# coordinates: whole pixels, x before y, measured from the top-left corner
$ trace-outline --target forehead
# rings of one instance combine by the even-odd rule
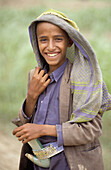
[[[37,35],[45,33],[45,34],[49,33],[54,34],[58,34],[67,35],[67,33],[62,29],[58,26],[48,22],[39,22],[37,25]]]

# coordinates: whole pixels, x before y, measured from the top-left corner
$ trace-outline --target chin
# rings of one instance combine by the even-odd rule
[[[54,61],[46,61],[49,65],[54,66],[58,65],[58,62]]]

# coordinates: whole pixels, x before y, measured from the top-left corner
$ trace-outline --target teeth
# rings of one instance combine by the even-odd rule
[[[51,57],[56,56],[56,54],[49,54],[47,55]]]

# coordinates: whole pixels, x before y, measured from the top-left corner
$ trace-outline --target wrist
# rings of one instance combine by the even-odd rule
[[[32,103],[37,101],[39,95],[38,95],[34,93],[35,94],[31,93],[30,89],[27,94],[27,100],[31,102]]]
[[[33,114],[36,103],[37,100],[33,100],[28,94],[26,100],[25,108],[24,111],[25,109],[25,114],[29,117]]]
[[[43,136],[52,136],[57,137],[56,125],[42,125],[44,126],[43,131]]]

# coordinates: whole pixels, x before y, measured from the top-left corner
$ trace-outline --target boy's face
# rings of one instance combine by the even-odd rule
[[[62,29],[55,25],[47,22],[39,22],[37,26],[37,37],[39,49],[41,54],[49,65],[49,72],[51,72],[57,69],[58,68],[65,62],[66,58],[66,51],[68,46],[71,46],[70,42],[69,44],[69,39],[66,33]]]

